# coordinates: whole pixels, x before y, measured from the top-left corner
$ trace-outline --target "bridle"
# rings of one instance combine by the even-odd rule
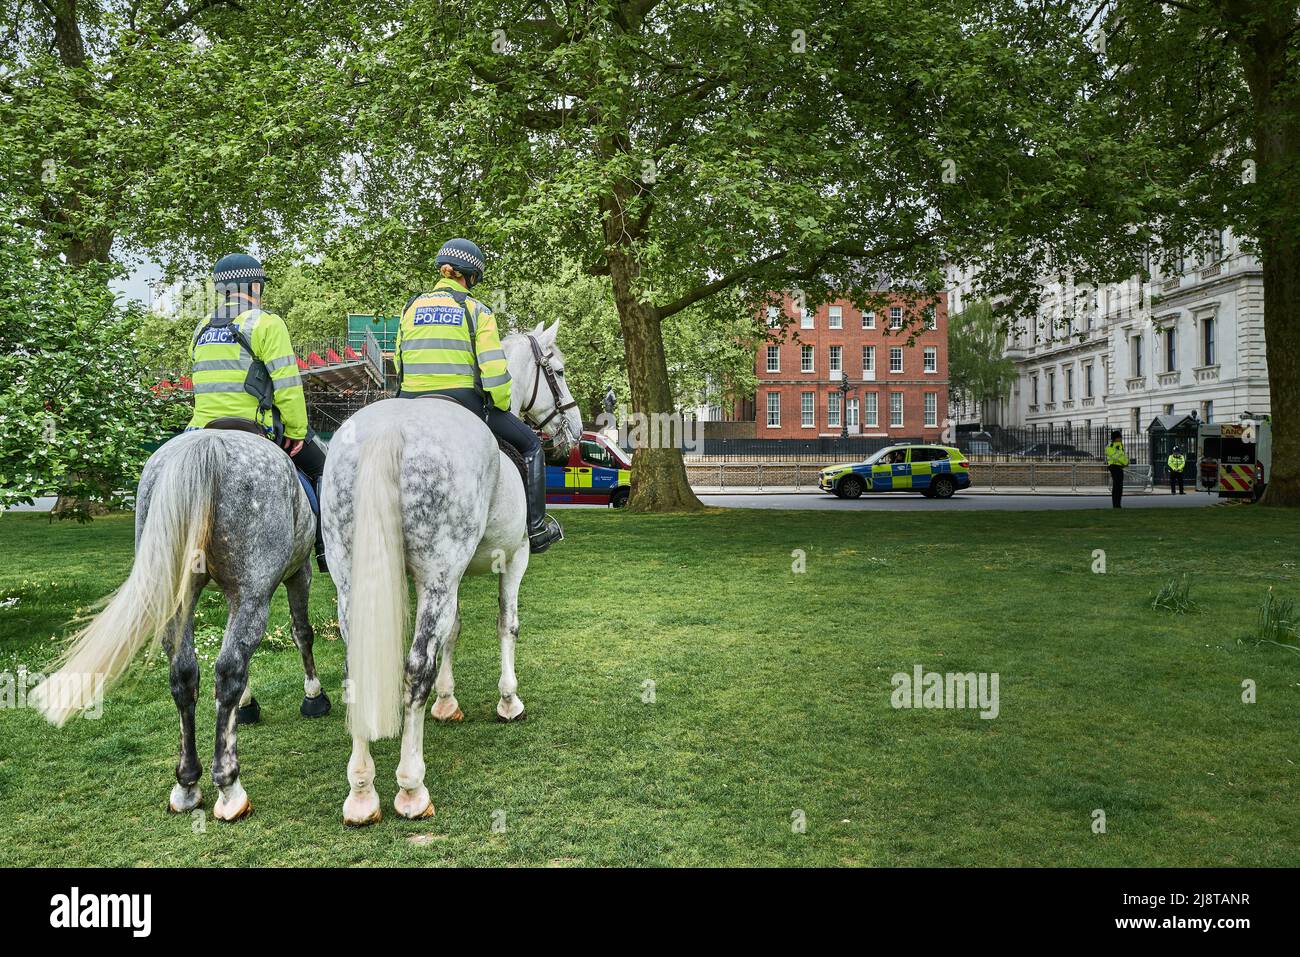
[[[530,345],[534,361],[540,373],[534,380],[531,394],[526,404],[521,407],[521,415],[528,416],[538,397],[539,383],[544,377],[551,394],[555,408],[542,421],[533,423],[538,430],[544,432],[546,426],[555,416],[560,416],[560,428],[570,440],[576,439],[572,436],[568,420],[561,414],[568,410],[577,407],[578,403],[572,400],[566,403],[561,402],[562,394],[555,374],[550,364],[551,355],[543,352],[535,336],[528,334],[526,338]]]

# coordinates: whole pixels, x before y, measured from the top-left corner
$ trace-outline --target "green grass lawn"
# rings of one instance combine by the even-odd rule
[[[0,864],[9,865],[1087,865],[1300,865],[1300,653],[1251,639],[1257,606],[1271,585],[1280,597],[1300,599],[1300,513],[1248,508],[1037,512],[718,512],[692,517],[566,511],[566,542],[535,562],[523,586],[518,673],[530,720],[507,726],[493,721],[498,674],[494,580],[471,580],[462,591],[464,625],[456,665],[463,724],[426,726],[427,781],[437,816],[411,823],[391,813],[397,742],[374,746],[385,821],[362,832],[340,824],[349,745],[339,691],[342,657],[330,582],[318,578],[313,600],[322,680],[337,706],[325,720],[300,719],[301,673],[282,592],[251,670],[264,721],[240,733],[242,776],[257,812],[233,826],[164,813],[176,756],[177,720],[157,650],[109,697],[100,721],[75,720],[60,732],[26,709],[0,710]],[[12,513],[0,519],[0,672],[47,664],[65,620],[124,579],[131,560],[131,518],[118,515],[83,526]],[[890,676],[919,664],[929,671],[999,673],[1000,716],[983,721],[974,710],[894,710]],[[205,806],[211,809],[212,673],[225,604],[210,594],[201,608],[200,651],[205,660],[198,722]],[[1150,599],[1164,582],[1187,571],[1197,609],[1186,616],[1151,610]],[[1093,549],[1106,548],[1106,574],[1093,574]],[[1242,703],[1242,680],[1256,682],[1258,703]],[[1106,833],[1093,833],[1093,810],[1105,811]],[[806,572],[792,572],[793,550],[806,553]],[[803,811],[806,831],[791,829],[794,811]]]

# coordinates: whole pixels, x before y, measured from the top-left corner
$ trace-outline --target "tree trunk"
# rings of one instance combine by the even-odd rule
[[[1291,507],[1300,506],[1300,349],[1296,348],[1300,340],[1300,245],[1293,237],[1274,236],[1260,238],[1264,291],[1265,336],[1272,417],[1272,457],[1267,489],[1261,501],[1265,505]]]
[[[1264,288],[1264,317],[1272,422],[1272,460],[1267,489],[1261,503],[1269,506],[1300,507],[1300,349],[1300,215],[1295,197],[1287,194],[1282,185],[1293,181],[1300,159],[1300,99],[1292,90],[1294,80],[1289,77],[1289,39],[1294,23],[1294,12],[1279,6],[1272,16],[1248,22],[1241,40],[1246,77],[1253,101],[1257,183],[1267,197],[1258,238]]]
[[[648,422],[655,413],[672,415],[675,411],[668,372],[660,322],[653,305],[638,297],[634,288],[639,266],[632,251],[619,247],[608,254],[613,291],[623,334],[633,414],[641,414]],[[655,448],[653,440],[634,449],[630,510],[644,512],[694,511],[704,508],[689,485],[680,447]]]

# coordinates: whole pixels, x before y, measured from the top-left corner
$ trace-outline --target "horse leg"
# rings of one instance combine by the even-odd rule
[[[353,736],[353,747],[347,770],[350,792],[343,809],[343,820],[346,825],[360,827],[381,821],[382,813],[378,794],[374,787],[375,765],[370,753],[368,740],[362,737]]]
[[[404,725],[400,760],[396,775],[400,791],[395,797],[394,806],[398,813],[409,819],[433,816],[434,808],[424,782],[426,768],[423,756],[423,710],[434,682],[436,652],[452,634],[458,617],[457,598],[453,585],[444,577],[421,586],[414,631],[406,668],[407,682]]]
[[[285,583],[290,608],[293,636],[303,661],[305,697],[300,707],[301,716],[311,718],[327,715],[331,709],[330,699],[323,691],[317,673],[313,654],[314,634],[309,615],[309,601],[311,574],[310,561],[304,561],[302,565]]]
[[[172,813],[185,813],[202,805],[202,794],[198,782],[202,773],[195,742],[195,714],[199,685],[199,668],[194,646],[193,615],[192,609],[197,601],[191,601],[191,613],[183,619],[179,616],[170,623],[164,635],[163,642],[170,659],[170,688],[180,719],[179,756],[175,774],[177,782],[170,795],[168,807]],[[192,597],[196,600],[203,587],[203,583],[197,583]]]
[[[518,603],[518,594],[521,581],[528,564],[529,548],[526,542],[507,561],[499,582],[499,608],[498,629],[501,651],[501,675],[499,683],[500,699],[497,706],[498,721],[522,720],[526,717],[523,703],[516,693],[517,685],[514,664],[516,642],[519,630]]]
[[[441,659],[435,685],[436,693],[436,701],[431,710],[431,717],[442,722],[463,720],[463,714],[454,695],[454,682],[452,661],[461,626],[461,619],[458,612],[452,628],[440,651]]]
[[[251,812],[252,806],[240,782],[236,735],[239,704],[247,689],[249,660],[264,634],[269,614],[270,595],[243,594],[230,600],[231,611],[222,648],[215,667],[217,711],[212,779],[220,794],[213,813],[219,820],[234,821]]]

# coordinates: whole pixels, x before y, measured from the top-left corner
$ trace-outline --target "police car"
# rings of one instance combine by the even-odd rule
[[[965,454],[956,448],[933,445],[887,446],[860,463],[833,466],[820,471],[819,488],[843,498],[857,498],[864,492],[914,491],[928,497],[949,499],[955,492],[971,487],[969,463]]]
[[[567,458],[560,461],[548,461],[546,472],[547,504],[599,504],[619,508],[626,505],[630,494],[631,476],[631,463],[626,453],[616,444],[600,433],[586,431],[572,448]]]

